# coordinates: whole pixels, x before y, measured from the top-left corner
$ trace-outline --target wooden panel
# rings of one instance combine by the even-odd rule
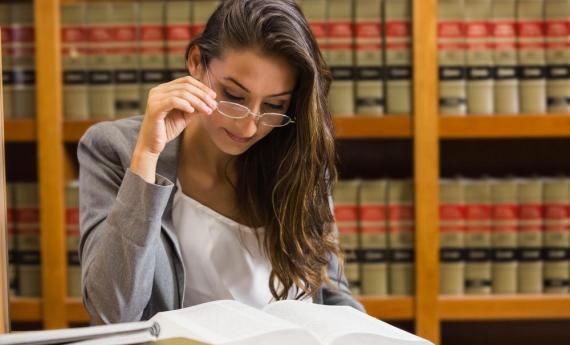
[[[439,299],[438,308],[442,320],[503,320],[526,319],[530,320],[535,319],[570,319],[570,295],[507,295],[505,296],[488,296],[472,297],[464,296],[460,297],[442,296]]]
[[[88,314],[85,309],[80,298],[68,298],[66,304],[67,315],[69,323],[89,323],[90,319]]]
[[[60,24],[59,1],[34,1],[36,32],[41,33],[36,36],[36,56],[41,58],[36,59],[37,116],[40,195],[41,251],[42,273],[43,315],[44,327],[48,329],[67,327],[67,322],[65,304],[67,278],[66,273],[65,221],[63,155],[62,118],[62,88],[61,75],[62,71],[60,45]]]
[[[364,306],[368,314],[376,318],[383,320],[413,320],[414,316],[414,299],[411,297],[389,297],[362,296],[357,298]]]
[[[336,134],[338,139],[369,138],[410,138],[412,134],[412,122],[409,116],[396,116],[374,117],[335,117]]]
[[[439,241],[438,186],[439,176],[438,97],[437,90],[438,76],[437,53],[437,0],[413,0],[413,63],[414,141],[415,209],[416,231],[415,264],[416,270],[416,301],[415,306],[416,326],[415,330],[418,335],[428,339],[436,344],[440,344],[440,330],[439,317],[437,313],[437,296],[439,289]]]
[[[3,82],[1,74],[0,76],[0,161],[0,334],[5,333],[9,331],[8,301],[8,288],[9,284],[8,277],[8,260],[7,245],[8,241],[7,216],[6,183],[5,166],[4,141],[4,124],[3,101]],[[2,60],[0,55],[0,71],[2,71]],[[1,31],[0,34],[0,51],[2,50],[1,43]]]
[[[40,322],[42,318],[41,307],[41,303],[39,298],[31,298],[15,297],[10,299],[10,322]]]
[[[440,117],[440,133],[441,137],[446,139],[487,138],[501,138],[566,137],[570,137],[570,115],[530,115],[506,116],[497,115],[493,116]]]
[[[36,124],[35,120],[29,119],[4,119],[5,137],[6,142],[32,142],[36,140]]]

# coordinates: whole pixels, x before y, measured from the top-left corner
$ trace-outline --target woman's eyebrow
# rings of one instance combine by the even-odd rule
[[[232,82],[245,91],[249,93],[251,92],[244,86],[232,77],[226,77],[224,79]],[[290,94],[294,93],[293,92],[293,90],[289,90],[291,91],[286,91],[276,94],[268,96],[266,97],[275,97]]]

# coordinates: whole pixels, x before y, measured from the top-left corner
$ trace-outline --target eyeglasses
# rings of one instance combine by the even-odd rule
[[[296,123],[289,116],[279,113],[255,113],[245,106],[237,103],[226,101],[219,101],[216,111],[227,118],[236,119],[243,119],[247,117],[251,114],[257,122],[259,122],[266,126],[275,127],[283,127],[291,123]],[[208,71],[207,65],[204,60],[204,64],[208,78],[209,86],[211,89],[212,87],[209,70]]]

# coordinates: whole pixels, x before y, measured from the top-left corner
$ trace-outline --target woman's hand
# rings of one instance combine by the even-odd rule
[[[149,182],[154,183],[156,163],[160,154],[164,149],[167,143],[176,138],[186,127],[196,114],[211,114],[217,106],[215,99],[216,95],[214,91],[192,77],[188,76],[179,78],[170,82],[158,85],[150,90],[144,117],[131,163],[131,170],[140,175]]]

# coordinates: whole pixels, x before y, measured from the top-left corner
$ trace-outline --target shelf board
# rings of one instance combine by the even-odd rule
[[[414,298],[407,296],[361,296],[357,298],[364,306],[369,315],[382,320],[414,320]]]
[[[480,321],[501,320],[524,320],[547,319],[570,319],[570,295],[566,294],[558,295],[515,295],[493,296],[440,296],[438,300],[439,314],[442,320],[451,321],[465,321],[476,320]]]
[[[10,320],[13,322],[41,322],[42,318],[41,311],[41,305],[40,298],[13,297],[10,297]]]
[[[33,142],[37,139],[36,128],[36,121],[33,119],[5,119],[4,122],[5,125],[4,130],[5,131],[4,136],[6,142]]]
[[[69,323],[90,323],[90,318],[83,305],[81,298],[68,297],[66,301],[66,308],[67,318]]]
[[[102,120],[64,120],[64,126],[63,137],[65,142],[78,142],[83,135],[87,130],[91,126],[101,121]]]
[[[336,129],[336,135],[338,139],[355,139],[378,138],[412,138],[412,122],[410,116],[390,115],[376,117],[368,116],[334,117]]]
[[[504,115],[482,116],[469,115],[465,116],[440,116],[440,137],[443,139],[471,139],[514,138],[543,138],[570,137],[570,114],[563,115],[544,114],[546,115]]]

